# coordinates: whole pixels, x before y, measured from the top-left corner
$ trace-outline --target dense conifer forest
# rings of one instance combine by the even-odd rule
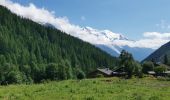
[[[163,45],[158,49],[146,58],[143,60],[143,62],[146,61],[160,62],[170,66],[170,42],[167,43]]]
[[[93,46],[74,37],[70,36],[65,33],[61,31],[48,26],[44,26],[36,23],[27,19],[20,17],[12,13],[4,7],[0,6],[0,84],[21,83],[32,83],[41,82],[44,80],[59,80],[75,78],[83,78],[89,72],[99,67],[104,67],[102,66],[111,67],[115,67],[118,58],[115,58],[102,51],[94,46]]]

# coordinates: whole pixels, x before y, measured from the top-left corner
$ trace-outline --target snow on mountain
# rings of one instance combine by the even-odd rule
[[[133,42],[135,43],[135,41],[130,40],[121,34],[115,33],[111,32],[113,31],[107,30],[99,30],[89,27],[81,27],[81,32],[79,33],[73,33],[69,34],[71,35],[78,38],[83,40],[84,41],[88,42],[94,45],[104,51],[108,53],[113,56],[117,56],[118,57],[121,51],[124,49],[133,54],[134,58],[139,61],[143,60],[146,57],[154,51],[153,49],[147,48],[131,47],[127,45],[120,45],[116,42],[123,42],[121,41],[130,42],[130,43]],[[46,26],[51,27],[55,27],[49,24],[43,24]]]
[[[128,40],[126,37],[120,34],[111,32],[110,30],[100,30],[94,29],[90,27],[85,27],[84,30],[87,31],[91,34],[98,36],[104,37],[110,40],[110,41],[117,40]]]
[[[121,51],[124,49],[133,54],[134,58],[139,61],[143,60],[146,57],[154,51],[153,49],[147,48],[131,47],[127,45],[120,45],[116,42],[118,41],[123,42],[121,41],[132,42],[136,43],[135,42],[135,41],[130,40],[121,34],[110,32],[112,31],[106,30],[99,30],[89,27],[80,28],[82,29],[82,30],[80,34],[69,34],[71,35],[78,38],[90,43],[94,45],[104,51],[108,53],[113,56],[117,56],[118,57]],[[48,23],[47,25],[49,26]]]
[[[119,56],[120,52],[124,49],[128,51],[133,54],[134,58],[139,61],[143,60],[143,59],[154,51],[154,49],[148,48],[131,47],[130,47],[127,45],[122,45],[122,46],[114,42],[120,41],[133,42],[135,43],[135,41],[130,40],[124,36],[120,34],[111,32],[112,31],[106,30],[100,30],[94,29],[90,27],[86,27],[82,29],[84,30],[88,33],[85,34],[90,36],[93,35],[93,37],[98,38],[93,40],[99,40],[103,41],[104,40],[108,42],[103,42],[101,43],[97,41],[90,42],[93,44],[98,47],[104,51],[105,51],[113,56]],[[80,39],[82,38],[80,37],[79,37]],[[89,42],[88,39],[87,42]]]

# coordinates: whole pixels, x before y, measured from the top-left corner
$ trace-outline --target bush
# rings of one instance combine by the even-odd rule
[[[142,68],[140,64],[141,63],[136,62],[133,58],[132,54],[131,54],[124,50],[123,49],[119,57],[120,61],[121,62],[119,62],[121,67],[124,67],[123,71],[124,69],[125,73],[126,71],[128,76],[127,78],[131,78],[133,75],[140,76],[140,78],[142,74],[141,71],[142,73]]]
[[[158,75],[159,75],[166,71],[167,70],[165,66],[159,66],[155,68],[154,69],[155,73]]]
[[[143,72],[139,72],[138,75],[139,78],[143,78],[144,77]]]
[[[141,77],[142,77],[142,70],[141,66],[138,62],[134,61],[128,61],[124,64],[126,65],[125,68],[126,73],[127,71],[128,77],[129,78],[130,78],[134,75]]]
[[[57,80],[58,76],[57,73],[58,75],[58,68],[57,64],[51,63],[52,64],[48,64],[46,68],[47,79],[56,80]]]
[[[147,74],[148,71],[153,71],[154,70],[154,66],[153,62],[149,61],[145,62],[144,62],[142,66],[143,67],[142,70],[143,73]]]
[[[23,80],[21,72],[17,71],[12,71],[8,73],[6,80],[9,84],[20,83],[22,83],[22,79]]]
[[[77,74],[77,79],[81,79],[80,80],[85,78],[85,73],[83,71],[79,70]]]
[[[58,66],[58,79],[63,80],[67,79],[66,67],[64,65],[60,64]]]

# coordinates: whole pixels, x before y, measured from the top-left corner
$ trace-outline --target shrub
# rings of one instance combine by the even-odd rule
[[[159,75],[167,70],[165,66],[157,66],[159,67],[154,68],[155,73],[158,75]]]
[[[148,71],[153,71],[154,70],[154,66],[153,62],[149,61],[145,62],[144,62],[142,66],[143,67],[142,70],[143,73],[147,74]]]
[[[85,73],[83,71],[79,70],[77,74],[77,79],[81,79],[80,80],[85,78]]]
[[[46,68],[47,79],[56,80],[58,76],[57,77],[58,72],[57,74],[58,70],[58,68],[57,64],[51,63],[52,64],[48,64]]]
[[[13,71],[9,72],[6,79],[9,84],[18,83],[22,83],[22,79],[23,80],[21,72],[17,71]]]
[[[134,61],[127,61],[126,65],[125,63],[126,67],[125,65],[125,71],[127,72],[128,76],[128,78],[130,78],[134,75],[141,77],[142,73],[142,69],[140,64],[138,62]]]
[[[124,50],[123,49],[119,57],[120,61],[120,66],[124,67],[124,71],[126,71],[128,76],[127,78],[131,78],[133,75],[140,76],[141,78],[142,73],[141,75],[142,69],[142,68],[140,64],[134,60],[132,54],[131,54]]]

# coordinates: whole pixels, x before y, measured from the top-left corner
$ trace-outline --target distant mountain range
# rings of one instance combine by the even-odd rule
[[[117,43],[114,42],[117,41],[136,42],[132,40],[130,40],[126,37],[120,34],[114,33],[108,30],[100,30],[94,29],[90,27],[82,27],[82,31],[84,32],[83,35],[85,36],[82,36],[82,33],[76,34],[69,34],[71,35],[78,38],[90,43],[94,45],[104,51],[110,54],[110,55],[118,57],[120,53],[123,49],[133,54],[134,58],[139,61],[141,61],[148,56],[154,51],[154,49],[148,48],[131,47],[127,45],[126,46],[122,46]],[[49,27],[54,27],[53,25],[49,24],[43,24]]]
[[[158,49],[150,55],[145,59],[142,61],[149,61],[154,60],[156,62],[160,62],[164,63],[164,58],[166,54],[169,59],[170,57],[170,42],[169,42],[165,44]]]

